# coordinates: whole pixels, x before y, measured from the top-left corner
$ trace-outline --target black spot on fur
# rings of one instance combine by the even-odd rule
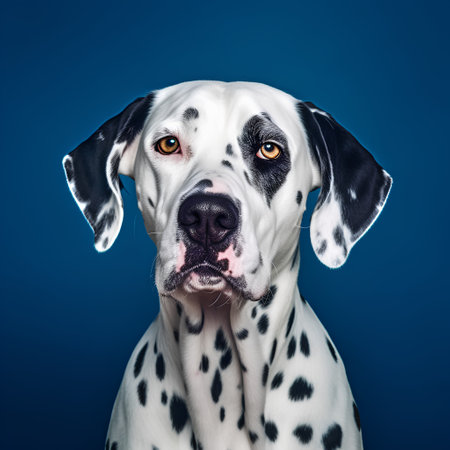
[[[327,345],[332,356],[336,363],[338,361],[337,356],[335,349],[332,344],[328,338],[326,338]]]
[[[147,384],[145,380],[141,380],[138,385],[137,388],[137,390],[139,401],[141,404],[141,405],[145,406],[147,397]]]
[[[271,351],[270,358],[270,364],[272,364],[276,353],[277,343],[277,339],[274,339]]]
[[[234,170],[232,165],[229,161],[225,160],[224,160],[220,163],[223,163],[221,164],[231,169],[232,170]]]
[[[310,354],[310,348],[309,341],[305,332],[302,332],[301,336],[300,337],[300,350],[307,358]]]
[[[170,404],[170,416],[172,424],[172,428],[178,433],[181,433],[189,418],[189,416],[185,401],[180,397],[176,395],[173,395]]]
[[[294,336],[292,336],[288,345],[287,354],[287,358],[290,359],[294,356],[296,348],[296,340]]]
[[[222,407],[220,409],[220,421],[223,422],[225,418],[225,409],[226,408]]]
[[[340,448],[342,443],[342,438],[343,434],[340,425],[336,424],[336,423],[329,427],[327,431],[322,437],[322,442],[325,450],[334,450]]]
[[[261,424],[264,428],[265,424],[265,419],[264,414],[261,414],[260,419]]]
[[[293,434],[302,444],[306,444],[310,442],[312,438],[313,432],[313,430],[311,426],[306,424],[303,424],[298,426],[294,429]]]
[[[228,344],[223,331],[220,327],[217,331],[215,341],[215,349],[219,351],[223,351],[227,349],[228,348]]]
[[[346,257],[347,253],[347,249],[344,237],[343,230],[340,226],[336,226],[333,232],[333,236],[335,241],[337,245],[343,247],[344,254]]]
[[[321,243],[320,247],[317,249],[317,253],[320,255],[321,255],[326,251],[327,245],[327,241],[325,240],[324,239]]]
[[[148,197],[148,202],[151,207],[154,208],[154,204],[150,197]]]
[[[174,330],[174,338],[177,343],[179,342],[179,334],[178,330]]]
[[[231,144],[227,144],[226,149],[226,154],[230,156],[232,156],[234,153],[232,147],[232,145]]]
[[[155,338],[154,349],[153,347],[154,354],[157,354],[158,352],[157,341]]]
[[[268,328],[269,324],[269,320],[267,314],[263,314],[260,318],[257,324],[258,330],[260,334],[265,334]]]
[[[303,195],[301,191],[299,191],[297,192],[296,201],[298,205],[300,205],[302,201],[303,197]]]
[[[163,355],[160,353],[157,358],[156,361],[155,369],[157,377],[161,381],[164,379],[165,375],[165,363]]]
[[[251,184],[252,186],[251,181],[247,172],[245,170],[244,172],[244,176],[247,182],[251,187]]]
[[[182,312],[182,308],[179,302],[177,302],[175,303],[178,316],[181,316]]]
[[[268,438],[271,442],[275,442],[277,439],[278,435],[278,431],[277,427],[275,423],[271,421],[267,421],[265,424],[265,433]]]
[[[209,360],[207,356],[203,354],[202,357],[199,368],[202,372],[207,373],[209,368]]]
[[[266,308],[270,306],[277,291],[277,287],[276,285],[272,285],[264,296],[260,299],[259,304],[260,304],[262,308]]]
[[[255,318],[257,314],[257,310],[256,306],[252,308],[251,317],[254,319]]]
[[[258,435],[254,432],[250,430],[249,431],[249,438],[252,443],[255,443],[257,441],[258,437]]]
[[[216,369],[215,373],[211,387],[211,395],[214,402],[215,403],[217,403],[222,392],[222,384],[221,377],[220,373],[218,369]]]
[[[205,318],[203,308],[202,310],[202,314],[200,323],[196,324],[192,324],[189,319],[187,315],[185,318],[185,322],[187,327],[188,332],[191,334],[198,335],[202,331],[204,324],[204,320]]]
[[[138,354],[135,361],[133,374],[134,373],[134,378],[138,377],[142,369],[143,364],[148,346],[148,341],[141,349]]]
[[[232,360],[232,353],[231,348],[228,348],[222,356],[220,360],[220,366],[222,370],[225,370],[230,364]]]
[[[271,390],[276,389],[282,384],[284,377],[282,372],[278,372],[274,377],[272,380],[271,385]]]
[[[268,364],[265,364],[263,368],[262,379],[262,385],[264,386],[266,385],[269,371],[269,367]]]
[[[310,398],[313,392],[313,386],[309,383],[302,377],[298,377],[292,384],[289,390],[289,398],[293,401],[297,401],[306,399]]]
[[[197,442],[194,434],[192,431],[191,435],[190,446],[191,444],[191,449],[196,450],[197,450]]]
[[[244,427],[245,423],[245,416],[243,411],[241,414],[241,415],[238,420],[237,425],[238,429],[240,430]]]
[[[236,335],[239,340],[243,340],[247,338],[248,336],[248,330],[244,328],[245,329],[240,330]]]
[[[161,403],[164,405],[168,404],[167,403],[168,398],[167,395],[166,391],[164,391],[166,390],[162,391],[161,396]]]
[[[118,450],[118,444],[117,442],[113,442],[111,446],[111,450]]]
[[[358,429],[358,430],[362,430],[361,429],[360,417],[358,409],[354,401],[353,404],[353,410],[355,422]]]
[[[285,337],[287,338],[290,332],[294,321],[295,315],[295,307],[293,307],[289,317],[288,320]]]
[[[190,107],[186,109],[183,114],[183,119],[187,121],[194,119],[196,119],[199,117],[199,113],[197,109],[192,107]]]

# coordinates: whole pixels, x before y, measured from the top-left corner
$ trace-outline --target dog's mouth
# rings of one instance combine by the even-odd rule
[[[228,275],[223,272],[223,268],[209,262],[205,261],[188,267],[184,267],[180,272],[173,271],[164,283],[165,290],[170,293],[180,288],[187,293],[191,293],[203,291],[211,292],[226,291],[228,287],[231,296],[233,292],[244,298],[251,298],[246,289],[246,284],[244,276],[235,277]]]

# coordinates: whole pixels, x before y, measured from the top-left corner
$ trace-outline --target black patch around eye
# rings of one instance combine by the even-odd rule
[[[222,162],[222,166],[223,165],[231,169],[232,170],[234,170],[232,165],[229,161],[225,160],[223,160]]]
[[[266,197],[267,202],[270,206],[270,201],[283,184],[291,167],[290,156],[286,137],[282,130],[266,117],[262,115],[255,115],[250,118],[244,126],[241,134],[238,138],[238,142],[241,149],[244,160],[249,168],[257,187]],[[274,141],[280,144],[282,151],[279,157],[273,160],[264,160],[256,156],[261,145],[268,141]]]
[[[194,119],[196,119],[199,117],[199,113],[197,109],[192,107],[190,107],[185,110],[183,114],[183,119],[187,121]]]

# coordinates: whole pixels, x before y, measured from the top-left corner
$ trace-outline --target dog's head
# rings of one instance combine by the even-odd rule
[[[374,222],[385,203],[391,184],[391,178],[357,140],[328,114],[312,104],[299,101],[279,90],[258,83],[188,82],[157,91],[134,101],[122,112],[105,123],[90,137],[64,158],[63,162],[69,186],[76,201],[94,231],[96,249],[101,252],[110,248],[119,233],[123,217],[119,173],[135,178],[138,203],[148,232],[158,247],[156,282],[160,293],[170,294],[180,289],[185,292],[222,291],[252,300],[259,299],[267,290],[274,271],[297,270],[299,226],[309,191],[322,187],[312,218],[310,230],[313,247],[319,259],[329,267],[336,268],[344,263],[352,247]]]

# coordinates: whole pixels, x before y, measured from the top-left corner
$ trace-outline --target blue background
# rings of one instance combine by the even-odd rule
[[[120,236],[107,254],[95,253],[91,232],[68,192],[60,159],[137,96],[178,82],[196,79],[247,80],[267,83],[323,107],[357,136],[394,178],[393,189],[383,213],[341,269],[333,271],[320,264],[312,252],[308,230],[302,231],[300,288],[333,338],[343,358],[362,419],[366,449],[448,449],[449,391],[449,225],[448,176],[449,164],[449,10],[437,2],[373,2],[239,1],[168,4],[149,0],[145,2],[17,2],[2,8],[0,33],[2,38],[1,129],[1,316],[0,445],[2,449],[102,449],[114,398],[131,351],[159,310],[152,270],[156,250],[146,235],[136,204],[132,181],[126,182],[125,219]]]

